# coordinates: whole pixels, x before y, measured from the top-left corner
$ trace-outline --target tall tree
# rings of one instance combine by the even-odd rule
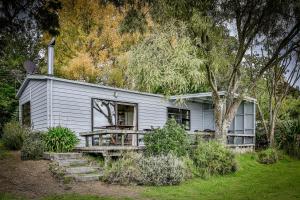
[[[38,53],[40,49],[39,43],[42,32],[47,32],[53,35],[58,35],[58,19],[57,10],[59,10],[61,6],[59,0],[11,0],[9,1],[0,1],[0,80],[0,134],[2,129],[3,124],[9,120],[14,114],[16,110],[17,102],[15,98],[16,91],[24,77],[26,73],[23,67],[23,62],[26,60],[31,60],[38,64],[40,57]]]
[[[150,9],[148,12],[157,22],[164,23],[172,18],[185,21],[190,25],[190,36],[201,55],[207,58],[205,65],[207,78],[211,89],[214,106],[215,124],[216,138],[225,145],[227,132],[229,127],[240,104],[248,92],[254,89],[256,84],[269,69],[279,64],[287,57],[299,50],[300,38],[300,18],[299,14],[300,6],[298,1],[294,0],[275,1],[269,0],[208,0],[204,1],[178,0],[172,1],[154,0],[141,1]],[[246,82],[244,57],[248,54],[250,49],[258,47],[268,48],[270,56],[262,66],[252,66],[255,75],[251,82]],[[221,47],[219,37],[225,44],[229,36],[233,36],[235,40],[232,51],[234,58],[228,63],[214,65],[215,53],[219,51]],[[228,70],[228,76],[224,76],[222,83],[218,78],[218,73],[221,68]],[[221,89],[227,90],[225,96],[220,96],[218,92]],[[229,31],[221,34],[220,29],[228,30]]]
[[[289,99],[289,93],[298,81],[300,77],[300,67],[298,59],[299,59],[299,55],[295,59],[297,60],[292,60],[292,56],[287,58],[279,65],[275,66],[268,70],[268,72],[264,76],[265,80],[263,85],[260,85],[264,88],[258,88],[257,91],[259,94],[258,100],[258,104],[265,104],[264,106],[265,110],[265,114],[261,114],[264,127],[268,140],[270,146],[273,147],[275,146],[275,140],[274,135],[277,121],[279,117],[283,118],[282,107],[284,104],[286,99]],[[297,97],[293,99],[297,100]],[[264,93],[264,95],[260,93]]]
[[[131,88],[134,88],[143,91],[155,93],[161,93],[168,95],[197,92],[207,90],[207,86],[205,77],[204,66],[205,58],[199,58],[197,55],[197,50],[190,39],[187,35],[187,27],[182,23],[179,25],[175,26],[173,20],[169,23],[155,28],[151,34],[147,35],[145,39],[134,47],[128,54],[128,73],[131,83]]]
[[[62,0],[63,9],[59,11],[60,23],[60,36],[57,37],[55,51],[56,51],[55,64],[55,69],[56,75],[71,79],[82,80],[89,82],[107,84],[121,87],[124,86],[124,72],[123,68],[116,64],[117,57],[122,55],[130,46],[138,41],[142,35],[140,33],[134,32],[121,34],[120,26],[125,16],[125,7],[118,8],[111,4],[104,1],[74,0]],[[45,41],[50,40],[45,35]]]

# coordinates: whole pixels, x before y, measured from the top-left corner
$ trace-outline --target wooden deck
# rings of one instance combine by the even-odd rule
[[[102,129],[96,131],[90,132],[86,132],[80,133],[80,136],[84,137],[86,142],[85,147],[78,147],[74,150],[78,152],[89,153],[98,153],[104,156],[118,156],[127,151],[142,151],[144,148],[143,141],[143,137],[148,131],[130,130],[118,129]]]

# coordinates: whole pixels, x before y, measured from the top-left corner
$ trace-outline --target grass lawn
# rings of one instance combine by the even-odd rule
[[[267,200],[287,200],[300,199],[300,161],[286,158],[273,165],[265,165],[257,163],[253,157],[250,154],[246,155],[238,156],[239,170],[237,173],[221,177],[213,177],[208,180],[194,179],[179,186],[165,187],[151,187],[147,188],[143,195],[150,198],[157,199],[187,199],[191,200],[195,199],[208,200],[228,199],[233,200],[239,199],[244,200],[258,200],[262,199]]]
[[[238,199],[243,200],[258,200],[262,199],[267,200],[287,200],[300,199],[300,160],[297,160],[286,158],[273,165],[265,165],[257,163],[253,157],[249,154],[246,155],[238,156],[239,170],[237,173],[221,177],[213,177],[207,180],[195,179],[188,181],[178,186],[154,187],[145,187],[143,193],[141,194],[141,198],[152,199],[160,199],[164,200],[169,199],[187,199],[191,200],[195,199],[206,200],[221,200],[227,199],[234,200]],[[100,197],[85,195],[68,194],[66,195],[45,197],[41,200],[111,200],[115,200],[115,198]],[[0,194],[0,200],[5,200],[24,199],[22,198],[16,198],[7,194]]]

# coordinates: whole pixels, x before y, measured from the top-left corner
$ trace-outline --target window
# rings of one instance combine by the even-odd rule
[[[174,118],[178,124],[181,124],[185,130],[190,130],[190,112],[189,110],[173,108],[167,108],[168,119]]]
[[[105,128],[120,129],[133,129],[137,128],[137,105],[135,104],[119,102],[107,100],[99,99],[92,99],[92,130],[105,129]]]
[[[238,109],[232,125],[228,134],[227,141],[228,139],[228,144],[237,145],[245,145],[254,144],[255,140],[254,138],[255,128],[255,104],[253,103],[247,102],[243,102],[239,107]]]
[[[22,105],[22,112],[21,110],[22,114],[21,112],[22,116],[22,125],[26,126],[31,127],[31,110],[30,101]]]

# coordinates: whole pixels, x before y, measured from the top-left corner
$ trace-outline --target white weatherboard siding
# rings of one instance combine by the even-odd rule
[[[77,132],[91,131],[91,99],[94,98],[104,99],[138,104],[138,129],[140,130],[152,128],[150,127],[162,127],[165,123],[167,119],[167,107],[174,107],[188,109],[191,111],[191,130],[202,130],[202,108],[201,104],[187,102],[187,108],[185,105],[179,106],[172,103],[158,96],[154,96],[141,94],[136,94],[123,91],[116,91],[109,89],[100,88],[89,86],[53,80],[52,97],[52,114],[53,126],[62,125],[70,128]],[[115,92],[117,92],[117,97],[115,97]]]
[[[26,79],[18,93],[21,112],[22,105],[30,100],[31,108],[31,119],[34,130],[45,130],[49,127],[54,127],[59,125],[70,128],[77,133],[91,131],[92,127],[92,98],[111,100],[119,102],[133,103],[137,104],[138,116],[138,129],[140,130],[165,126],[167,119],[167,107],[187,109],[190,110],[191,133],[197,130],[202,131],[206,129],[214,130],[214,119],[213,110],[211,105],[198,102],[186,99],[187,101],[182,105],[175,104],[175,99],[167,100],[161,95],[150,94],[97,85],[44,76],[32,76]],[[245,101],[240,106],[237,114],[230,128],[230,138],[238,144],[241,140],[248,145],[254,139],[255,131],[255,102],[249,102]],[[20,111],[20,120],[23,115]],[[85,145],[82,140],[81,145]]]
[[[30,101],[31,108],[31,124],[34,130],[46,130],[47,128],[47,103],[46,105],[47,99],[47,90],[46,81],[42,80],[31,80],[26,87],[23,92],[19,99],[19,111],[20,120],[22,120],[22,105]]]

